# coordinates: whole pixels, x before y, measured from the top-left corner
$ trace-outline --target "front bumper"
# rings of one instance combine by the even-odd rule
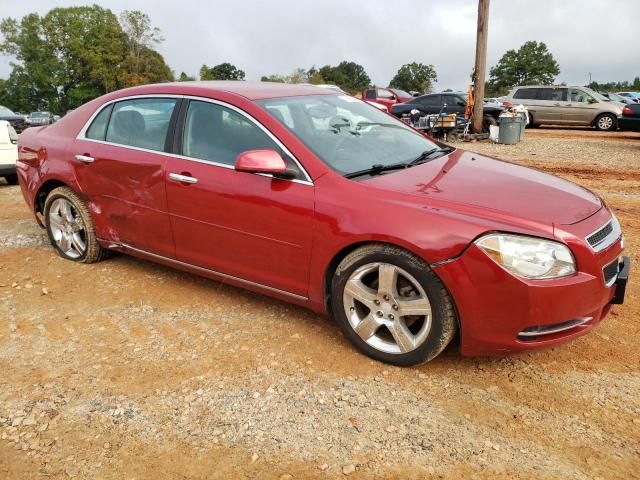
[[[622,250],[621,238],[603,252],[590,252],[585,244],[582,252],[573,248],[579,270],[576,274],[559,279],[531,281],[514,276],[494,262],[473,243],[459,258],[433,268],[450,291],[458,310],[461,332],[461,351],[463,355],[502,355],[554,346],[584,334],[594,328],[608,313],[612,304],[623,303],[630,262],[628,257],[624,257],[615,282],[607,286],[602,268],[617,260]]]

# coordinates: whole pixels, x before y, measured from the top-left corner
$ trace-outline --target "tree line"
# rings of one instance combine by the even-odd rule
[[[0,31],[5,39],[0,44],[0,54],[9,55],[15,58],[8,79],[0,79],[0,103],[18,111],[47,110],[58,113],[63,113],[110,91],[143,84],[173,81],[191,81],[197,78],[182,71],[177,77],[156,49],[164,41],[160,30],[153,26],[148,15],[136,10],[126,11],[117,16],[110,10],[95,5],[78,7],[55,8],[43,16],[33,13],[19,19],[7,18],[0,21]],[[486,84],[486,96],[505,95],[513,86],[531,84],[552,84],[560,73],[559,65],[543,42],[528,41],[517,50],[508,50],[490,71],[490,77]],[[289,83],[333,84],[352,94],[371,86],[373,82],[362,65],[352,61],[342,61],[338,65],[295,69],[288,74],[274,73],[260,77],[262,81]],[[413,62],[401,66],[389,84],[391,88],[430,94],[438,78],[434,65]],[[214,66],[203,64],[198,73],[201,80],[245,80],[245,71],[231,63],[225,62]],[[633,82],[591,83],[592,88],[599,90],[640,90],[640,78],[636,77]]]

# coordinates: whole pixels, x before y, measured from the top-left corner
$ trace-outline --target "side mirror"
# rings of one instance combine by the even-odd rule
[[[466,103],[461,101],[459,101],[457,102],[458,106],[465,107],[466,107]]]
[[[597,102],[597,100],[591,97],[588,98],[588,103],[592,104]]]
[[[235,170],[250,173],[255,173],[270,174],[276,177],[282,177],[289,178],[295,176],[295,172],[289,170],[286,163],[279,153],[274,150],[266,150],[254,150],[246,151],[238,155],[235,164]]]

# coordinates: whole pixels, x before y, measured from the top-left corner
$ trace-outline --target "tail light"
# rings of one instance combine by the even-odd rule
[[[633,114],[633,112],[631,108],[627,106],[625,106],[622,111],[623,115],[627,115],[632,116]]]

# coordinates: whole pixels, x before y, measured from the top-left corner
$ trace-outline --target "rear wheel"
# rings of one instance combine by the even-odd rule
[[[529,115],[529,122],[526,127],[527,128],[539,128],[540,126],[540,124],[534,123],[534,118],[532,114],[530,112]]]
[[[456,319],[451,298],[441,282],[424,261],[412,254],[397,247],[381,244],[373,244],[358,249],[347,256],[338,266],[332,282],[332,309],[337,322],[347,338],[363,352],[374,359],[397,365],[409,365],[434,359],[449,343],[456,333]]]
[[[91,216],[82,199],[69,187],[60,187],[51,191],[45,200],[44,215],[47,232],[51,243],[57,253],[65,259],[85,263],[94,263],[104,258],[107,252],[98,243]]]
[[[9,185],[17,185],[18,183],[18,178],[17,174],[11,174],[9,175],[5,175],[4,177],[6,181]]]
[[[597,117],[595,121],[595,125],[598,130],[605,131],[611,131],[617,129],[617,118],[613,114],[605,113]]]

